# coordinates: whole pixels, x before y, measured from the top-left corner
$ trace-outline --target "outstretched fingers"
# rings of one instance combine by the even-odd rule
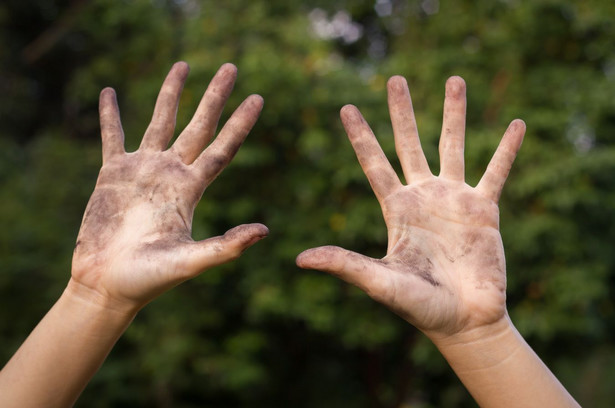
[[[237,76],[237,69],[232,63],[223,64],[211,81],[199,104],[195,114],[189,124],[176,140],[171,149],[178,154],[184,163],[189,164],[193,162],[200,154],[205,146],[210,142],[214,135],[223,109],[232,90]]]
[[[177,62],[172,67],[163,83],[156,102],[151,122],[146,131],[141,144],[140,149],[161,151],[165,149],[173,136],[175,127],[177,110],[181,93],[189,71],[188,63],[183,62]]]
[[[439,146],[441,168],[439,175],[450,180],[465,181],[464,166],[464,149],[465,129],[466,107],[466,86],[464,81],[461,77],[455,76],[448,79],[446,86],[443,117],[443,123]]]
[[[475,189],[488,198],[497,203],[510,170],[522,143],[526,128],[525,124],[522,120],[518,119],[512,122],[507,129],[501,141],[484,174]]]
[[[112,88],[106,88],[101,91],[99,102],[99,111],[102,143],[103,159],[103,164],[108,161],[114,156],[125,153],[124,146],[124,134],[121,123],[120,114],[115,92]]]
[[[370,128],[357,108],[351,105],[347,105],[342,108],[340,115],[345,129],[362,168],[378,200],[382,202],[383,199],[402,185],[395,171],[390,164]]]
[[[388,89],[388,104],[395,140],[396,149],[403,171],[405,179],[407,184],[431,175],[427,161],[421,147],[415,118],[410,94],[406,80],[400,76],[395,76],[390,78],[387,85]]]
[[[226,123],[216,138],[201,154],[193,163],[201,172],[203,180],[207,184],[211,183],[217,176],[227,165],[235,155],[249,132],[257,121],[263,106],[263,98],[258,95],[251,95],[239,106]]]
[[[195,276],[205,270],[215,266],[229,262],[239,257],[246,249],[267,236],[269,232],[268,228],[262,224],[255,223],[253,224],[246,224],[235,227],[228,231],[223,235],[191,243],[185,248],[184,259],[185,264],[180,270],[187,274],[184,278],[190,278]]]

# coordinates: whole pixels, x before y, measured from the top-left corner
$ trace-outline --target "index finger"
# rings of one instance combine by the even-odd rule
[[[400,181],[381,148],[369,126],[357,108],[351,105],[346,105],[341,110],[340,115],[345,129],[362,168],[378,200],[382,202],[383,199],[395,190],[402,186]]]
[[[206,185],[212,182],[228,164],[235,155],[249,132],[257,121],[263,106],[263,98],[259,95],[251,95],[239,106],[226,123],[215,140],[209,145],[193,163],[200,171]]]
[[[211,81],[205,92],[193,117],[189,124],[179,136],[171,148],[174,151],[181,157],[184,163],[189,164],[193,162],[200,154],[205,146],[210,142],[213,137],[225,104],[232,91],[237,75],[237,68],[228,62],[227,64],[222,65]]]
[[[102,143],[103,159],[103,164],[114,156],[125,152],[124,147],[124,134],[121,123],[120,114],[115,92],[112,88],[106,88],[101,91],[99,102],[99,112]]]
[[[477,190],[490,199],[497,203],[504,185],[514,161],[522,143],[526,128],[525,123],[518,119],[511,122],[502,139],[484,174],[476,187]]]

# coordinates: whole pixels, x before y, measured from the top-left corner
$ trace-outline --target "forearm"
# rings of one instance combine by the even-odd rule
[[[67,407],[73,404],[87,383],[98,369],[115,343],[131,322],[136,311],[122,309],[84,291],[71,281],[60,298],[41,321],[0,373],[0,407]]]
[[[454,338],[433,338],[436,344],[460,379],[481,407],[566,407],[579,407],[576,402],[520,335],[507,316],[490,329],[479,329]]]

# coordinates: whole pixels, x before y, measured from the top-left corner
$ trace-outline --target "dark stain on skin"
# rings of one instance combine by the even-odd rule
[[[429,197],[430,196],[434,197],[438,200],[444,200],[451,194],[448,194],[448,186],[437,183],[424,184],[425,195]]]
[[[442,285],[433,275],[433,264],[429,258],[425,257],[421,250],[415,248],[405,249],[403,243],[401,248],[394,249],[404,255],[393,261],[387,260],[386,257],[380,262],[382,262],[390,267],[395,266],[399,269],[409,272],[417,276],[434,287],[438,287]]]
[[[449,262],[454,263],[456,260],[456,258],[452,256],[449,252],[448,248],[443,244],[440,242],[436,243],[439,247],[439,249],[444,256]]]
[[[480,233],[474,232],[469,234],[465,242],[460,256],[462,257],[467,255],[472,252],[480,237]]]
[[[120,156],[105,163],[99,174],[96,187],[87,206],[75,249],[77,256],[97,254],[107,248],[126,221],[125,217],[137,206],[145,222],[140,232],[143,236],[142,250],[148,254],[171,249],[180,242],[185,243],[190,241],[192,213],[205,188],[206,184],[190,165],[185,164],[166,152],[155,153],[139,151]],[[223,168],[227,161],[224,155],[219,154],[217,158],[212,157],[214,167]]]
[[[117,193],[112,190],[105,189],[98,190],[92,195],[84,217],[83,224],[87,227],[89,234],[98,234],[106,229],[111,229],[116,225],[120,223],[122,218],[118,212],[120,199]]]
[[[109,183],[113,184],[118,180],[133,181],[140,167],[140,161],[137,156],[132,160],[114,160],[102,167],[97,181],[97,185],[105,185]]]
[[[225,155],[216,155],[209,158],[206,165],[208,175],[209,174],[216,174],[222,170],[226,166],[228,162],[228,157]]]
[[[121,180],[125,183],[130,184],[134,183],[136,187],[135,195],[146,198],[149,203],[175,202],[179,204],[181,196],[181,203],[187,202],[196,205],[203,192],[204,188],[193,188],[194,175],[188,165],[180,161],[163,160],[161,156],[160,160],[144,159],[135,158],[135,162],[143,162],[143,164],[130,166],[122,165],[109,170],[107,177],[111,180]]]
[[[393,177],[388,173],[378,168],[373,168],[375,169],[370,170],[369,179],[371,185],[374,190],[381,194],[385,194],[390,191],[394,190],[394,189],[398,183],[397,179]]]
[[[140,250],[143,253],[153,253],[162,252],[176,248],[182,244],[186,244],[192,242],[191,238],[184,235],[180,233],[171,234],[165,235],[165,238],[149,242],[143,244]]]
[[[482,205],[473,204],[474,200],[470,194],[462,194],[459,199],[458,202],[460,206],[459,210],[461,215],[463,215],[469,219],[474,220],[482,220],[489,219],[487,212],[488,208]]]
[[[115,191],[108,189],[97,189],[92,196],[86,210],[82,224],[82,231],[76,245],[75,250],[81,247],[83,243],[87,242],[90,247],[94,242],[98,246],[103,246],[112,233],[123,221],[123,217],[119,210],[121,199]]]
[[[431,271],[433,269],[433,265],[431,261],[432,260],[426,259],[426,263],[428,267],[429,268],[418,271],[418,276],[424,280],[428,283],[435,287],[441,286],[441,284],[436,280],[435,280]]]

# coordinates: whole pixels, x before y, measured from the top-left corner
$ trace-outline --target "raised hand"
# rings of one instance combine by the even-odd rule
[[[114,90],[104,89],[100,97],[100,117],[103,146],[103,163],[95,189],[86,208],[73,256],[72,275],[67,288],[0,373],[0,407],[67,407],[72,405],[140,309],[160,293],[206,269],[237,257],[245,249],[268,234],[267,228],[260,224],[241,225],[220,236],[196,242],[190,237],[193,211],[203,192],[230,161],[259,116],[263,103],[261,96],[251,95],[239,106],[211,144],[205,147],[214,136],[217,124],[236,77],[236,68],[230,64],[223,65],[212,80],[192,120],[171,147],[166,149],[173,136],[179,97],[188,73],[187,63],[176,63],[164,82],[156,103],[152,120],[137,151],[127,154],[124,149],[124,137]]]
[[[268,234],[267,228],[260,224],[241,225],[220,236],[196,242],[190,237],[193,212],[206,187],[216,178],[233,157],[259,116],[264,102],[259,95],[251,95],[238,107],[212,143],[207,146],[214,136],[221,113],[235,82],[237,69],[231,64],[223,65],[212,80],[199,105],[193,118],[171,147],[167,147],[174,134],[176,114],[181,91],[189,70],[187,64],[181,62],[174,65],[163,84],[156,103],[152,120],[137,151],[128,154],[124,149],[124,138],[114,91],[109,88],[102,91],[100,98],[100,116],[103,147],[103,163],[96,186],[87,207],[74,251],[71,284],[96,296],[98,300],[138,309],[159,294],[209,268],[236,258],[248,247]]]
[[[397,151],[407,184],[403,185],[389,163],[365,120],[354,106],[345,106],[341,112],[342,121],[361,165],[380,203],[388,230],[388,248],[385,258],[374,259],[337,247],[328,246],[310,249],[298,255],[297,264],[301,267],[329,272],[359,287],[376,300],[384,304],[431,337],[448,336],[498,322],[506,316],[506,288],[505,259],[499,228],[498,199],[524,135],[526,125],[519,119],[511,123],[479,184],[473,188],[464,182],[464,146],[466,102],[464,81],[457,76],[447,80],[443,123],[440,145],[441,172],[437,177],[432,174],[421,148],[407,84],[403,77],[392,77],[388,83],[388,100]]]

